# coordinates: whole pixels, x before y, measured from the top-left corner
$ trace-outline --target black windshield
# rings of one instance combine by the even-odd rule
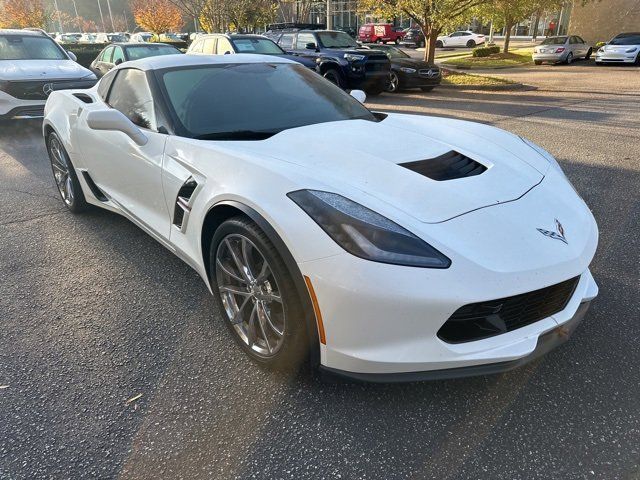
[[[159,72],[162,85],[170,107],[177,118],[179,134],[189,137],[216,140],[260,140],[284,130],[318,123],[356,119],[377,121],[376,117],[359,102],[320,76],[301,65],[283,64],[250,63],[246,64],[211,65],[167,69]]]
[[[617,36],[611,40],[610,45],[640,45],[640,33],[632,33],[630,34],[622,34]]]

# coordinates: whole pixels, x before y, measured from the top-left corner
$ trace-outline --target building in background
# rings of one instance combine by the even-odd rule
[[[572,33],[582,36],[587,42],[594,43],[600,41],[607,41],[619,33],[626,32],[640,32],[640,0],[602,0],[588,3],[583,6],[580,2],[576,1],[571,13],[569,28]]]

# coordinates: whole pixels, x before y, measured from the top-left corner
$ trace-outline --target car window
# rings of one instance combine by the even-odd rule
[[[581,37],[577,36],[576,38],[578,41],[578,43],[584,44],[586,43]]]
[[[628,34],[621,34],[613,38],[610,42],[611,45],[640,45],[640,33],[630,33]]]
[[[211,38],[207,38],[205,39],[203,44],[202,53],[209,54],[214,54],[215,52],[216,37],[211,37]]]
[[[106,102],[108,95],[110,87],[117,74],[117,70],[112,70],[103,76],[98,83],[97,92],[101,99]]]
[[[51,38],[42,36],[20,35],[0,35],[0,60],[67,60],[66,56],[60,47]]]
[[[251,53],[255,54],[280,55],[284,53],[280,47],[271,40],[264,38],[238,38],[232,40],[237,53]]]
[[[316,44],[316,40],[313,34],[307,33],[299,33],[297,37],[296,45],[296,49],[301,50],[307,49],[306,48],[306,47],[308,43],[312,43]]]
[[[111,46],[106,48],[103,52],[101,56],[100,61],[107,63],[111,63],[114,47]]]
[[[121,47],[118,46],[113,48],[113,55],[111,63],[115,64],[117,60],[119,60],[124,63],[125,59],[123,51]]]
[[[576,44],[578,43],[576,38],[575,36],[571,36],[569,40],[569,44]]]
[[[220,37],[217,42],[216,51],[217,54],[222,55],[228,52],[230,53],[234,53],[234,50],[229,41],[224,37]]]
[[[358,48],[359,46],[354,39],[353,39],[347,34],[343,32],[325,31],[321,31],[317,33],[317,35],[321,44],[326,48]]]
[[[279,45],[284,49],[292,49],[294,44],[294,34],[289,33],[287,34],[283,34],[278,42]]]
[[[172,46],[166,45],[159,45],[149,44],[147,45],[135,46],[127,47],[128,56],[130,60],[135,60],[148,57],[165,55],[182,54],[179,50]]]
[[[461,33],[459,32],[455,32],[451,34],[450,37],[457,37],[461,35]]]
[[[286,129],[325,122],[355,119],[376,121],[376,117],[355,99],[307,68],[298,64],[262,63],[226,64],[172,68],[160,72],[160,82],[169,105],[178,121],[178,131],[184,136],[213,140],[248,139],[263,139],[273,134]]]
[[[153,99],[146,79],[146,75],[140,70],[128,68],[120,70],[115,79],[109,93],[107,102],[109,106],[120,111],[135,124],[143,128],[154,130],[156,129],[156,125]]]
[[[541,44],[542,45],[563,45],[567,42],[567,38],[566,36],[564,37],[551,37],[544,40]]]
[[[203,47],[203,40],[198,40],[193,44],[191,50],[190,48],[190,52],[197,53],[202,53]]]

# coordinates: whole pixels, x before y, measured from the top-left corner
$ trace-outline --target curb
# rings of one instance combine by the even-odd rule
[[[465,90],[488,91],[529,91],[538,90],[538,87],[530,85],[515,83],[516,84],[494,85],[445,85],[441,84],[436,88],[442,88],[456,90]]]

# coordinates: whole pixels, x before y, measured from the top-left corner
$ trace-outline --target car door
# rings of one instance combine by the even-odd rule
[[[112,59],[114,48],[113,46],[109,46],[103,50],[103,51],[96,60],[93,67],[94,73],[100,77],[104,75],[113,68]]]
[[[126,61],[125,54],[122,47],[120,46],[115,46],[114,49],[113,55],[111,60],[113,65],[114,66],[118,65]]]
[[[580,54],[580,57],[586,57],[587,54],[589,49],[589,45],[580,37],[579,36],[575,36],[576,41],[576,45],[579,50]]]
[[[78,122],[78,142],[91,179],[106,196],[127,214],[166,241],[169,236],[170,219],[162,189],[162,164],[165,145],[168,135],[159,132],[154,100],[144,71],[132,68],[118,70],[106,98],[106,102],[88,105],[80,115]],[[138,126],[147,139],[146,145],[139,145],[121,131],[104,130],[96,131],[89,128],[85,119],[90,110],[116,108]]]

